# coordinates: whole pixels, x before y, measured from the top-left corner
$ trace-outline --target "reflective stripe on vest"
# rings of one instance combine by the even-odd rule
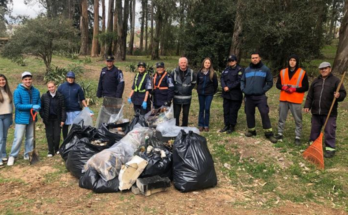
[[[146,92],[146,89],[142,89],[141,91],[141,87],[145,79],[146,75],[147,74],[144,74],[138,87],[137,84],[139,73],[136,75],[135,81],[135,85],[134,83],[135,87],[134,92],[139,92],[141,93]]]
[[[161,83],[163,79],[167,74],[167,72],[165,72],[160,79],[158,84],[156,87],[157,72],[155,75],[153,81],[154,79],[154,89],[165,90],[169,89],[167,88],[169,87],[160,87]]]
[[[289,76],[288,67],[287,69],[283,69],[281,72],[281,82],[282,86],[286,85],[291,87],[296,88],[302,87],[302,81],[305,74],[305,72],[303,69],[299,68],[297,70],[290,80],[289,81]],[[285,101],[293,103],[300,104],[304,101],[303,100],[305,93],[303,92],[297,92],[289,93],[285,91],[282,90],[280,93],[280,101]]]

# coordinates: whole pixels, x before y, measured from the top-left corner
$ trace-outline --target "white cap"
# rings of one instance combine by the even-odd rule
[[[32,74],[30,72],[26,71],[25,70],[22,74],[22,79],[24,79],[24,78],[29,76],[32,77]]]
[[[331,67],[331,64],[328,62],[322,62],[319,66],[318,68],[320,69],[324,68]]]

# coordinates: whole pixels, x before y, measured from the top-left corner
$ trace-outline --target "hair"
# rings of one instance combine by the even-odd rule
[[[209,60],[211,64],[209,70],[210,71],[210,75],[209,77],[212,82],[214,76],[214,72],[215,73],[212,62],[211,58],[207,57],[202,61],[202,65],[200,70],[201,72],[204,68],[204,64],[206,60]]]
[[[49,81],[48,80],[47,85],[50,84],[54,84],[52,85],[56,86],[56,83],[53,81]]]
[[[1,74],[0,73],[0,77],[3,77],[5,79],[6,83],[4,87],[4,91],[8,94],[8,96],[11,104],[12,102],[12,93],[10,89],[8,81],[5,75]],[[3,103],[4,102],[4,98],[0,90],[0,103]]]
[[[258,51],[255,51],[251,52],[250,56],[255,55],[259,55],[261,57],[259,52]]]
[[[183,56],[179,58],[178,63],[180,63],[180,59],[186,59],[187,64],[188,63],[188,59],[185,57]]]

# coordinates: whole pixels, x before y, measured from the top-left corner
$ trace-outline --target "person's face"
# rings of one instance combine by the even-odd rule
[[[141,66],[139,66],[138,69],[140,73],[143,73],[145,71],[145,67]]]
[[[188,63],[186,59],[184,58],[180,58],[179,62],[179,66],[180,70],[185,71],[187,70],[187,65]]]
[[[321,68],[320,71],[321,76],[324,78],[326,78],[331,72],[331,67],[324,67],[326,68]]]
[[[209,61],[208,59],[204,61],[204,68],[208,70],[209,68],[210,70],[211,64],[210,59]]]
[[[156,68],[156,71],[160,74],[162,74],[164,72],[164,68],[160,67]]]
[[[26,77],[22,79],[22,83],[26,88],[30,88],[32,85],[32,78],[30,77]]]
[[[66,79],[69,84],[71,84],[75,82],[75,78],[73,78],[67,77]]]
[[[50,84],[47,84],[48,91],[52,93],[55,93],[56,89],[56,86],[52,83],[48,83]]]
[[[230,60],[228,63],[228,64],[230,67],[234,67],[235,66],[237,62],[233,60]]]
[[[251,61],[254,65],[258,64],[261,60],[260,56],[257,54],[252,54],[251,57]]]
[[[6,85],[6,81],[4,77],[0,77],[0,87],[5,87]]]
[[[296,67],[296,63],[297,63],[295,58],[291,58],[289,61],[289,65],[291,68],[295,68]]]
[[[110,68],[114,65],[114,61],[106,61],[106,64],[108,68]]]

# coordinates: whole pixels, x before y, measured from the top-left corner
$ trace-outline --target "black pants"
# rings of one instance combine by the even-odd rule
[[[243,101],[238,101],[226,99],[224,97],[223,102],[224,121],[225,126],[229,126],[230,125],[234,127],[237,124],[238,112],[241,106],[242,102]]]
[[[141,105],[133,105],[134,109],[134,112],[137,113],[142,114],[140,115],[145,115],[147,113],[147,109],[145,110],[143,109]]]
[[[174,104],[174,116],[176,120],[176,126],[179,126],[179,116],[180,118],[181,109],[183,109],[182,125],[180,126],[188,126],[188,119],[190,106],[190,102],[189,104]]]
[[[71,125],[66,125],[64,124],[62,129],[63,137],[64,141],[67,137],[68,135],[69,126]]]
[[[271,128],[271,124],[269,116],[269,107],[267,103],[267,98],[264,94],[259,96],[246,96],[245,99],[245,110],[247,121],[247,125],[249,129],[255,128],[255,108],[257,107],[260,113],[262,120],[263,129],[269,129]]]
[[[61,124],[60,120],[56,119],[49,118],[49,123],[45,124],[46,135],[48,146],[48,153],[54,155],[58,150],[59,152],[60,137],[61,131],[60,122]]]

